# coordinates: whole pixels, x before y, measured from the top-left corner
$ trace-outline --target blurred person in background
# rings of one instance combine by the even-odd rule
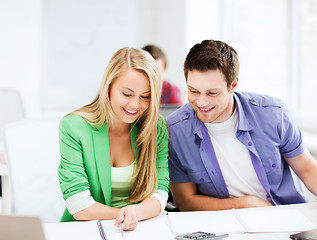
[[[179,106],[183,105],[183,101],[181,91],[177,86],[173,85],[165,79],[165,71],[167,67],[167,59],[165,54],[164,53],[158,46],[154,45],[147,45],[142,48],[142,49],[150,53],[152,56],[156,61],[159,67],[160,73],[163,80],[162,94],[161,97],[161,105],[179,105]]]

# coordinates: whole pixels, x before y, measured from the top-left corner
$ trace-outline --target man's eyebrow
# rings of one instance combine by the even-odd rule
[[[193,87],[189,85],[187,85],[187,87],[192,89],[196,90],[198,90]]]
[[[205,90],[205,92],[218,90],[218,88],[213,88],[215,89],[209,89]],[[199,90],[189,85],[187,85],[187,87],[194,90],[199,91]]]

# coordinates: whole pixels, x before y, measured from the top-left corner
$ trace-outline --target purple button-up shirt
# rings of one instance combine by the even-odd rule
[[[304,152],[304,148],[300,131],[291,118],[290,114],[281,100],[269,96],[243,92],[235,92],[234,97],[239,116],[239,120],[236,137],[249,151],[252,163],[256,173],[263,187],[276,205],[308,202],[301,191],[295,187],[294,181],[289,166],[284,158],[291,158],[299,156]],[[194,111],[190,105],[186,104],[169,116],[167,118],[170,133],[169,154],[170,180],[174,182],[193,182],[196,184],[199,194],[220,198],[229,198],[229,193],[216,157],[214,149],[207,130],[203,122],[198,119]]]

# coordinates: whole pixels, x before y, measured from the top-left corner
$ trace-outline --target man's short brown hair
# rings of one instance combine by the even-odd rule
[[[209,70],[220,70],[224,75],[227,83],[228,89],[239,73],[239,64],[238,55],[236,51],[232,47],[225,43],[221,41],[209,40],[205,40],[193,46],[188,53],[184,63],[184,74],[187,82],[188,72],[194,70],[205,72]]]

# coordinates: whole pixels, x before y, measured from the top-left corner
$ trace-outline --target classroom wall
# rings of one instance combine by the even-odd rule
[[[186,20],[186,1],[182,0],[176,0],[172,1],[168,0],[139,0],[138,3],[140,7],[139,13],[138,31],[139,35],[138,40],[138,44],[141,48],[146,44],[152,43],[160,46],[167,56],[168,64],[166,72],[166,78],[171,82],[179,86],[185,91],[185,81],[182,69],[187,50],[186,41],[186,27],[187,29]]]
[[[41,70],[40,66],[41,56],[41,33],[42,11],[42,4],[41,0],[30,0],[26,1],[20,0],[16,0],[12,1],[8,0],[0,0],[0,31],[1,35],[0,40],[0,88],[14,88],[19,89],[25,102],[26,112],[27,116],[37,116],[40,112],[39,96],[41,79],[40,78]]]
[[[59,0],[32,0],[28,1],[16,0],[0,0],[0,29],[2,37],[0,39],[0,88],[15,88],[21,91],[25,104],[27,117],[33,117],[44,114],[64,114],[92,101],[99,87],[104,69],[112,54],[118,49],[124,46],[141,47],[149,43],[157,44],[166,52],[168,60],[168,66],[166,74],[167,79],[185,89],[185,82],[182,71],[182,66],[185,56],[185,6],[186,1],[180,0],[171,1],[167,0],[119,0],[114,2],[109,0],[84,1],[78,2],[74,0],[63,1]]]

